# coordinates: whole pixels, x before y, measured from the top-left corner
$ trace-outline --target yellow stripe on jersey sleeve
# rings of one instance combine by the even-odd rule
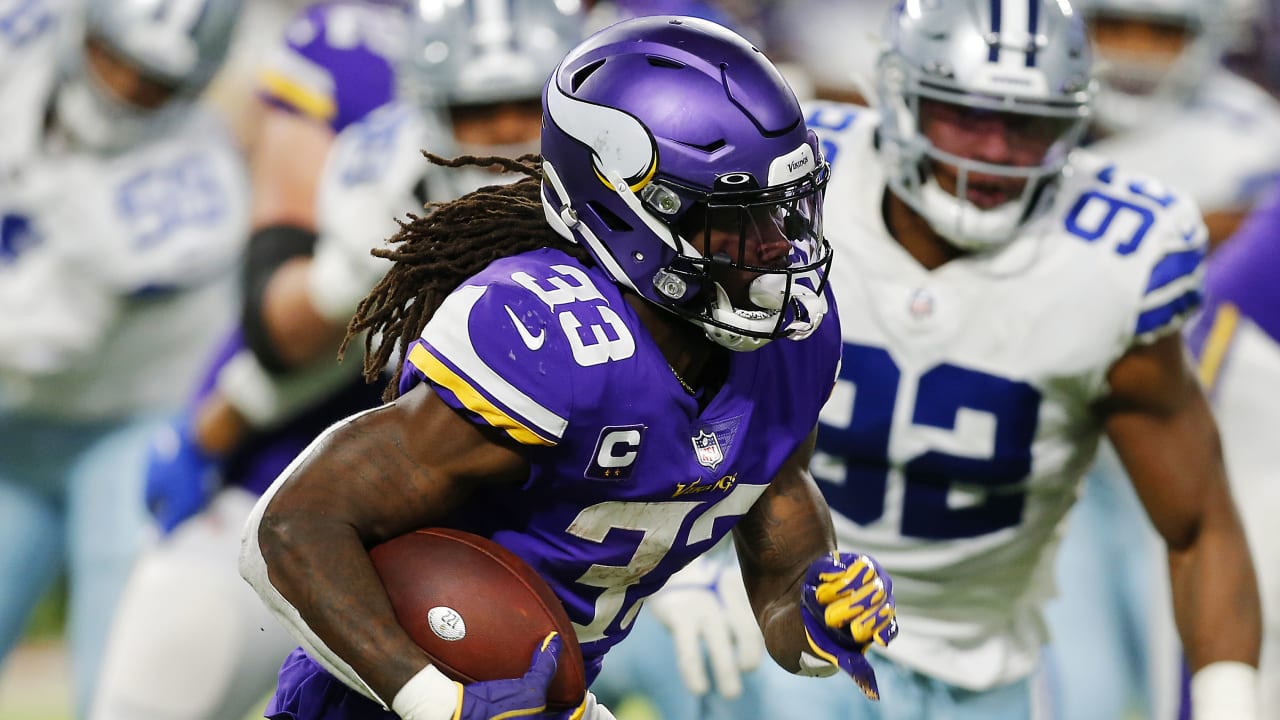
[[[296,82],[287,76],[277,71],[268,69],[261,73],[260,84],[269,93],[278,97],[287,103],[297,108],[307,116],[326,122],[331,121],[337,112],[336,104],[333,99]]]
[[[1199,378],[1203,387],[1210,389],[1214,387],[1228,348],[1235,334],[1239,321],[1240,313],[1238,308],[1232,304],[1224,302],[1218,306],[1209,335],[1205,342],[1199,365]]]
[[[412,364],[432,381],[446,388],[455,394],[466,408],[479,415],[490,425],[504,431],[514,440],[524,445],[555,446],[555,442],[539,435],[505,413],[472,387],[465,379],[455,373],[421,345],[415,344],[410,351],[408,359]]]

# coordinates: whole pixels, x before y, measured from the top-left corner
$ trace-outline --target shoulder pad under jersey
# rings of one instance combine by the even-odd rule
[[[586,386],[595,384],[607,362],[630,359],[636,352],[635,331],[624,318],[630,315],[618,305],[624,302],[614,285],[557,250],[539,250],[496,261],[462,285],[445,300],[407,355],[407,363],[428,379],[446,402],[469,413],[479,421],[502,430],[519,443],[530,445],[555,445],[562,439],[571,419],[575,393],[591,396]]]
[[[1148,176],[1130,173],[1088,152],[1075,153],[1056,203],[1054,222],[1060,222],[1063,230],[1096,249],[1108,278],[1125,286],[1127,296],[1134,298],[1130,334],[1135,343],[1148,343],[1178,329],[1200,303],[1207,247],[1207,231],[1197,205],[1183,194]]]

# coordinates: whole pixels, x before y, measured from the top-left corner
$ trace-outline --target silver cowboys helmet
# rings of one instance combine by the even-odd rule
[[[223,65],[241,8],[241,0],[86,0],[83,31],[68,44],[62,58],[61,81],[53,96],[58,124],[79,146],[101,151],[117,151],[161,133],[167,125],[180,118]],[[155,107],[140,107],[116,95],[90,64],[88,46],[94,43],[152,83],[169,91],[166,99]]]
[[[1165,27],[1183,36],[1184,43],[1179,51],[1170,57],[1152,57],[1139,52],[1105,52],[1099,49],[1097,74],[1099,87],[1095,108],[1097,122],[1111,131],[1128,131],[1153,118],[1175,112],[1195,91],[1223,55],[1227,28],[1225,3],[1196,0],[1077,0],[1076,5],[1088,24],[1110,20],[1126,20],[1146,22]]]
[[[1078,145],[1088,120],[1095,83],[1091,77],[1091,55],[1084,26],[1064,0],[901,0],[889,14],[884,33],[887,45],[876,66],[876,86],[881,119],[879,150],[890,188],[953,245],[971,252],[1007,245],[1045,203],[1072,149]],[[973,118],[998,117],[1014,127],[1028,126],[1045,137],[1043,157],[1031,165],[1000,164],[972,159],[936,147],[922,131],[921,102],[953,107]],[[984,210],[965,198],[976,176],[1023,180],[1020,196]],[[940,164],[955,169],[957,186],[952,193],[940,186],[934,169]]]
[[[434,131],[431,151],[441,156],[474,155],[514,157],[539,152],[537,133],[527,142],[502,145],[467,145],[454,138],[452,115],[504,103],[528,103],[537,113],[540,109],[542,87],[557,64],[584,36],[584,10],[580,0],[421,0],[412,3],[406,63],[399,75],[402,94],[422,108]],[[484,168],[463,167],[439,175],[449,184],[449,196],[458,196],[484,185],[517,179],[507,175],[500,176]]]

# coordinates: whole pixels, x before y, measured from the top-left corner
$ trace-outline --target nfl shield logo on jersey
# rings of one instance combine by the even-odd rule
[[[700,430],[699,434],[692,439],[696,457],[701,465],[713,470],[723,461],[724,456],[715,434]]]

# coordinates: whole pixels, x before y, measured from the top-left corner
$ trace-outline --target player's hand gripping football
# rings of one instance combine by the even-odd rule
[[[897,635],[898,629],[891,579],[869,555],[848,553],[831,553],[814,561],[807,570],[802,590],[802,615],[811,650],[820,658],[849,674],[869,700],[879,700],[879,694],[874,671],[864,654],[872,643],[885,646]]]
[[[203,509],[219,485],[215,459],[201,448],[195,438],[193,429],[189,420],[164,427],[153,437],[148,449],[145,483],[145,502],[163,534],[168,535],[180,524]]]
[[[547,690],[556,672],[562,640],[557,632],[548,635],[533,654],[529,670],[520,678],[480,681],[464,685],[459,683],[460,692],[459,703],[453,720],[490,720],[494,718],[535,717],[573,717],[573,712],[582,717],[581,707],[574,711],[555,715],[544,714]]]

